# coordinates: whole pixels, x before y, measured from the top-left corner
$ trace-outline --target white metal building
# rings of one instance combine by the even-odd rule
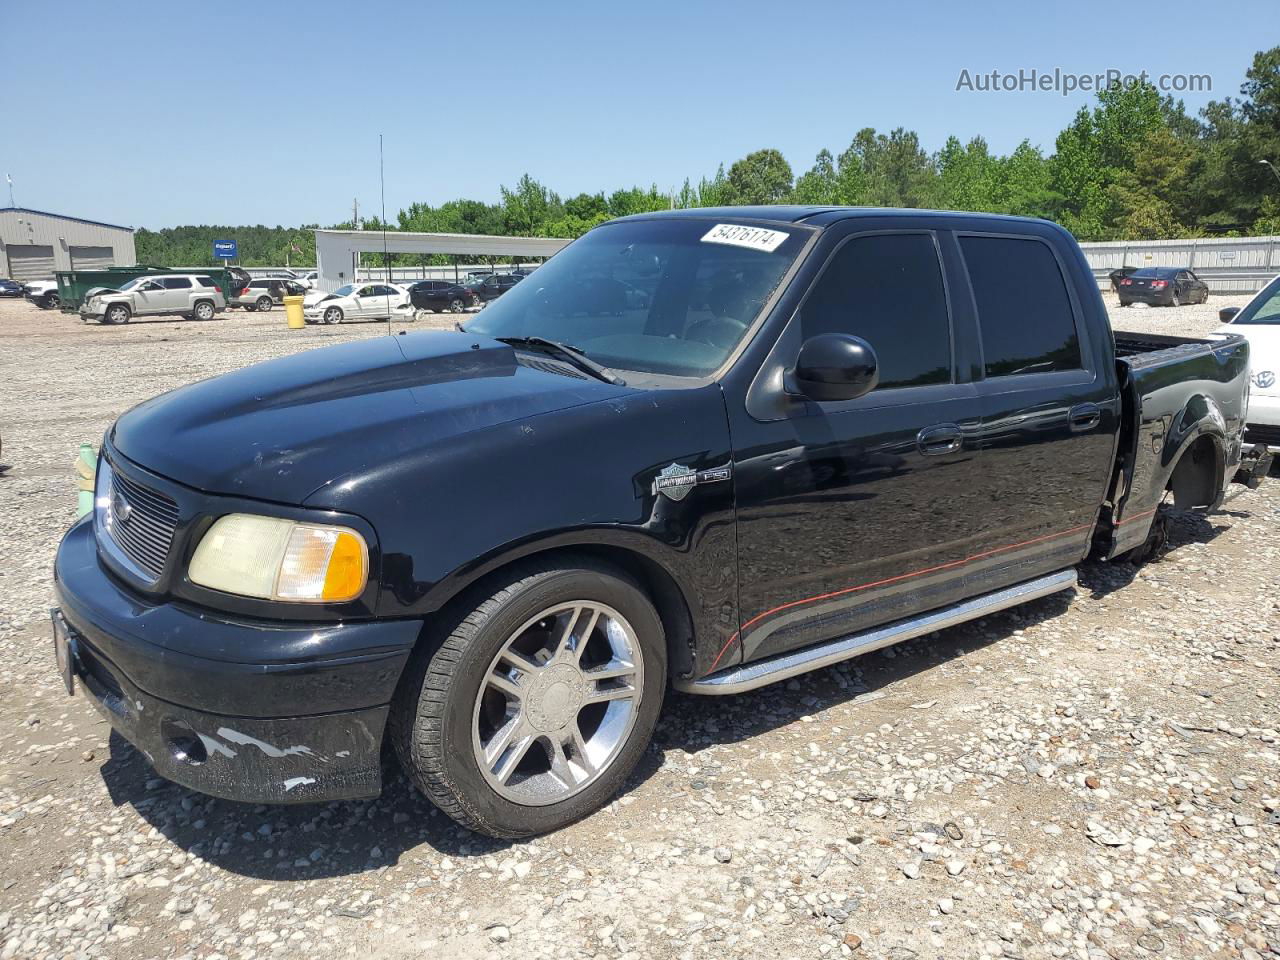
[[[552,256],[569,243],[567,238],[516,237],[388,231],[385,236],[379,231],[361,231],[316,229],[315,233],[318,280],[317,289],[332,291],[344,284],[358,280],[359,253],[381,253],[385,247],[388,253],[451,254],[520,258],[527,262],[533,259]]]
[[[131,228],[22,208],[0,208],[0,276],[20,281],[52,279],[56,270],[97,269],[112,266],[128,266],[136,263],[134,232]]]

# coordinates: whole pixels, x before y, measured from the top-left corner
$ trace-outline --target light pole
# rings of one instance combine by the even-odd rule
[[[1272,163],[1271,161],[1264,159],[1258,161],[1259,164],[1268,167],[1276,177],[1279,182],[1280,180],[1280,173]]]

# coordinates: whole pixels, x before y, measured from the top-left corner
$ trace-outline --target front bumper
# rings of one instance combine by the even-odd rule
[[[1272,453],[1280,453],[1280,396],[1254,393],[1250,397],[1244,437],[1246,443],[1264,443]]]
[[[161,776],[203,793],[236,801],[278,803],[307,802],[373,796],[381,792],[381,742],[392,694],[421,627],[421,621],[395,620],[316,625],[235,621],[172,602],[151,603],[121,585],[99,565],[91,524],[81,520],[64,536],[55,561],[56,616],[63,618],[71,636],[73,679],[116,730],[142,752]],[[219,651],[235,648],[249,636],[257,638],[262,657],[251,663],[219,659]],[[271,651],[307,649],[306,658],[274,659]],[[193,638],[209,656],[190,655]]]

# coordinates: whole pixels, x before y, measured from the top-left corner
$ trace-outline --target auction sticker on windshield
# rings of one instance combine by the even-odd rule
[[[701,238],[702,242],[725,244],[768,252],[772,252],[788,238],[789,234],[785,232],[755,227],[732,224],[717,224]]]

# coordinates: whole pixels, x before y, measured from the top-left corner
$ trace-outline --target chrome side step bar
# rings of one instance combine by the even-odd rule
[[[720,671],[694,681],[677,679],[672,686],[681,692],[704,695],[725,695],[742,693],[807,672],[818,669],[919,636],[1074,587],[1077,582],[1076,570],[1071,568],[904,620],[773,657]]]

